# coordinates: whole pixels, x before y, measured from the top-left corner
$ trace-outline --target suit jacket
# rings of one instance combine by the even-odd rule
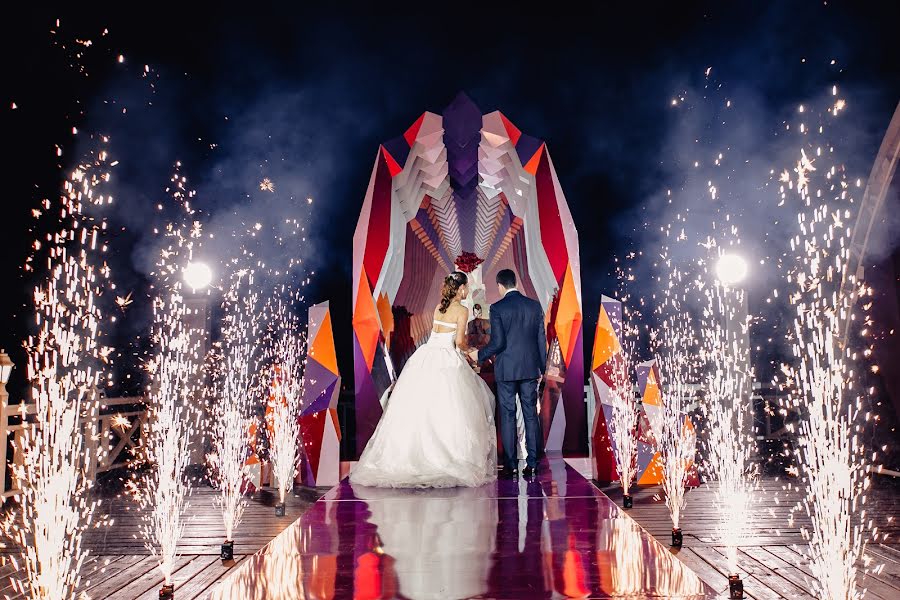
[[[511,381],[535,379],[544,373],[547,357],[546,336],[543,312],[538,302],[523,295],[517,291],[510,291],[499,301],[491,305],[490,314],[491,337],[489,344],[478,352],[478,361],[482,362],[492,356],[496,356],[494,366],[495,380],[500,381]]]

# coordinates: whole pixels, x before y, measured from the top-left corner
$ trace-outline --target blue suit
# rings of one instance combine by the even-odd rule
[[[546,336],[543,312],[539,303],[514,290],[507,293],[505,297],[491,306],[490,313],[491,336],[489,344],[478,352],[478,361],[482,362],[495,355],[494,372],[497,386],[500,409],[500,429],[504,450],[503,463],[508,468],[515,468],[517,451],[516,418],[516,396],[520,401],[524,418],[528,466],[536,467],[540,429],[536,408],[538,379],[545,371],[547,357]]]

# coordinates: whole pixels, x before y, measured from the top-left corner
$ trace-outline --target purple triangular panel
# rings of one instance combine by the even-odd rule
[[[540,147],[543,142],[540,140],[526,134],[523,134],[516,145],[516,150],[522,165],[525,165],[534,155]]]
[[[643,396],[645,389],[646,384],[649,376],[650,368],[650,362],[638,364],[636,368],[637,380],[639,393]]]
[[[383,411],[380,403],[380,399],[373,382],[371,374],[368,370],[358,341],[354,334],[354,352],[355,410],[357,433],[357,455],[363,451],[375,429],[381,417]]]
[[[406,140],[402,135],[383,144],[384,147],[397,162],[401,168],[405,168],[405,164],[409,154],[410,148]]]
[[[337,379],[334,379],[331,383],[318,397],[314,399],[310,405],[303,409],[301,415],[310,415],[328,408],[336,385],[337,385]]]
[[[654,448],[650,445],[640,441],[637,442],[637,474],[639,479],[640,477],[650,464],[655,454]]]
[[[606,311],[612,325],[617,338],[621,341],[622,339],[622,305],[620,302],[610,299],[608,299],[601,302]]]
[[[315,402],[329,386],[333,384],[337,377],[329,370],[313,359],[309,359],[304,374],[304,386],[302,403],[304,415],[307,411],[306,408]]]
[[[603,414],[609,434],[609,439],[610,447],[614,455],[617,455],[617,449],[613,435],[613,429],[611,425],[613,417],[613,407],[605,404],[601,404],[603,412]]]

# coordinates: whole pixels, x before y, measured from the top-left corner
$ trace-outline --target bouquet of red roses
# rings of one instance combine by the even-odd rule
[[[458,269],[466,273],[472,273],[478,266],[484,262],[484,260],[480,258],[475,254],[470,252],[464,252],[455,259],[455,264]]]

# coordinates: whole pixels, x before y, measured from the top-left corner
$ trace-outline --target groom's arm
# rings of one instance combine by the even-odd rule
[[[544,316],[543,312],[539,307],[538,312],[539,317],[538,328],[538,349],[540,360],[540,367],[541,375],[545,374],[547,359],[547,354],[546,331]]]
[[[485,347],[478,351],[478,362],[480,363],[504,350],[506,345],[505,331],[502,326],[500,318],[499,311],[495,310],[490,310],[490,327],[491,333],[489,342]]]

